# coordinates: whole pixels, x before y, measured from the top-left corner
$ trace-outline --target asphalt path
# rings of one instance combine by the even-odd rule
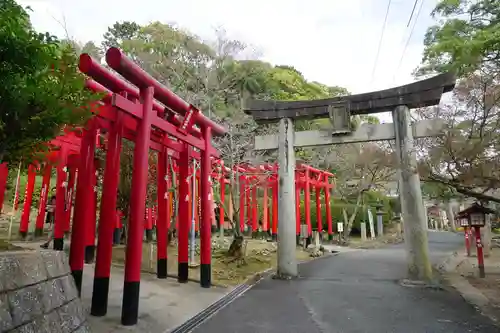
[[[456,291],[450,288],[427,288],[401,286],[400,281],[405,278],[406,270],[404,244],[399,244],[382,249],[372,250],[358,250],[320,259],[300,265],[300,278],[290,281],[264,280],[210,318],[192,332],[199,333],[258,333],[366,333],[436,333],[440,332],[453,333],[471,332],[492,333],[500,333],[500,328],[494,326],[490,320],[480,314],[470,305],[466,303]],[[438,263],[445,259],[452,251],[462,247],[463,241],[461,235],[442,232],[429,232],[429,246],[433,263]]]

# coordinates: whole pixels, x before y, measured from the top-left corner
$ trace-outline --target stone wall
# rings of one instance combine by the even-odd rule
[[[8,252],[0,253],[0,333],[8,332],[23,333],[80,333],[91,332],[86,322],[86,315],[78,296],[76,287],[72,278],[66,256],[63,252],[46,250],[48,251],[18,252]]]

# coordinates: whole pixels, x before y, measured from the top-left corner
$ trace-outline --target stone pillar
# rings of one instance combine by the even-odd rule
[[[383,235],[383,212],[379,210],[378,209],[376,213],[377,221],[377,235],[378,237],[382,237]]]
[[[295,254],[296,243],[295,184],[295,163],[294,140],[294,128],[292,120],[288,118],[280,119],[279,126],[279,145],[278,152],[279,174],[278,219],[279,230],[278,231],[278,248],[277,252],[278,258],[278,271],[277,276],[283,278],[297,277],[298,273],[297,261]]]
[[[419,177],[417,167],[416,153],[414,148],[410,114],[408,107],[404,106],[399,106],[392,112],[395,129],[396,143],[396,150],[400,167],[400,185],[401,205],[404,224],[405,242],[407,254],[408,268],[409,277],[412,279],[428,281],[432,280],[432,270],[429,255],[427,231],[422,197]]]
[[[363,242],[367,240],[367,235],[366,224],[365,222],[361,222],[360,224],[361,232],[361,239]]]
[[[321,246],[320,237],[320,232],[316,231],[314,233],[314,245],[317,249],[318,248]]]

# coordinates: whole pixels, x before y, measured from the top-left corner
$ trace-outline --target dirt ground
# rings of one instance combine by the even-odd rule
[[[457,272],[467,279],[469,283],[480,291],[489,299],[491,308],[496,318],[500,318],[500,248],[493,248],[490,256],[485,259],[485,269],[486,277],[480,279],[477,266],[477,259],[474,255],[457,267]]]
[[[213,246],[212,267],[212,279],[213,283],[224,286],[228,286],[240,284],[255,274],[276,266],[277,259],[276,244],[264,240],[246,239],[247,243],[245,263],[232,261],[225,255],[225,251],[229,248],[231,237],[226,237],[223,242],[214,236]],[[156,243],[144,244],[143,246],[143,256],[142,267],[144,271],[156,273]],[[177,249],[175,244],[168,247],[168,274],[177,275]],[[117,246],[113,248],[113,260],[115,264],[123,265],[125,261],[125,246]],[[195,254],[195,264],[191,265],[189,274],[192,279],[199,280],[199,253]],[[298,261],[304,261],[312,259],[307,252],[298,248],[296,253]]]

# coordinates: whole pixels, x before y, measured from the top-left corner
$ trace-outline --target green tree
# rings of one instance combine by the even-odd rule
[[[442,118],[445,122],[445,136],[421,140],[422,148],[426,153],[421,155],[419,172],[424,181],[436,184],[434,189],[439,195],[454,196],[458,194],[473,197],[480,200],[500,202],[497,191],[500,187],[498,168],[500,164],[500,137],[498,131],[500,120],[500,87],[498,77],[500,66],[500,2],[491,0],[468,1],[464,0],[440,0],[433,11],[433,15],[440,18],[440,23],[429,28],[424,41],[424,54],[422,63],[416,74],[429,74],[437,72],[453,71],[459,74],[459,80],[451,101],[439,108],[419,110],[419,116],[423,118]]]
[[[103,50],[106,50],[111,47],[117,47],[122,46],[123,41],[130,40],[136,36],[139,31],[140,27],[137,23],[128,21],[122,22],[116,22],[112,27],[108,27],[107,32],[103,35],[104,39],[102,43]]]
[[[441,18],[440,24],[430,27],[427,32],[424,42],[425,47],[422,65],[417,73],[424,74],[435,72],[456,71],[461,75],[469,73],[486,66],[498,69],[500,64],[500,2],[495,0],[479,0],[475,1],[465,0],[440,0],[433,11],[433,16]]]
[[[84,76],[79,73],[75,56],[71,48],[62,44],[54,37],[47,34],[37,33],[32,27],[27,12],[13,0],[4,0],[0,9],[0,76],[3,80],[0,89],[0,160],[10,162],[17,161],[22,158],[27,158],[45,147],[45,143],[61,133],[62,129],[76,127],[84,123],[90,115],[90,103],[100,97],[84,90]]]

